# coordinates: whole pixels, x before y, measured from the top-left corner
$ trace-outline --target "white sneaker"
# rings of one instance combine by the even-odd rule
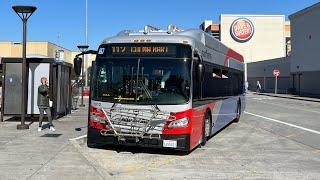
[[[55,129],[52,125],[50,128],[51,131],[55,131]]]
[[[42,127],[38,127],[38,132],[41,132],[42,131]]]

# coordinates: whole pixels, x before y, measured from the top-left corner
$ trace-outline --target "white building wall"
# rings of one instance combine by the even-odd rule
[[[285,48],[285,17],[282,15],[220,15],[221,29],[221,42],[243,55],[246,63],[279,58],[285,56],[286,49]],[[252,37],[249,41],[242,43],[235,41],[232,37],[230,33],[230,29],[233,22],[237,19],[243,17],[249,19],[252,23],[254,27],[254,33]]]

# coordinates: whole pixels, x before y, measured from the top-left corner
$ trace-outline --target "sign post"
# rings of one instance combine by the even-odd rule
[[[277,80],[278,82],[278,77],[280,74],[280,70],[276,69],[273,70],[273,74],[275,77],[275,94],[277,94],[277,87],[278,83]]]

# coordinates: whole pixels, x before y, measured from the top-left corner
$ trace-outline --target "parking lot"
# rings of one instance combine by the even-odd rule
[[[258,179],[320,179],[320,121],[319,117],[320,111],[320,103],[303,101],[249,94],[247,98],[247,104],[246,113],[242,115],[241,121],[236,124],[231,124],[208,141],[206,146],[197,148],[189,154],[163,150],[120,147],[105,147],[101,149],[91,149],[86,146],[86,127],[81,131],[75,131],[76,127],[86,126],[87,108],[80,109],[71,116],[65,117],[54,122],[57,128],[56,134],[61,135],[55,138],[43,136],[52,132],[45,130],[40,133],[36,131],[37,123],[30,124],[31,129],[27,131],[15,131],[16,122],[6,122],[1,124],[0,139],[0,169],[1,177],[5,179]]]
[[[254,179],[258,178],[269,179],[320,179],[320,121],[319,117],[320,111],[320,104],[316,103],[301,101],[249,94],[247,97],[247,105],[246,112],[242,117],[241,122],[237,124],[232,124],[216,135],[212,137],[205,147],[198,148],[189,154],[183,154],[168,151],[136,148],[118,147],[106,147],[103,149],[88,149],[85,144],[85,139],[80,139],[73,143],[86,157],[103,177],[112,177],[116,179],[134,179],[141,177],[148,179],[233,179],[251,178]]]

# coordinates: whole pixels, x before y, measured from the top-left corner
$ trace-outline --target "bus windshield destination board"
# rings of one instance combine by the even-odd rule
[[[191,56],[191,49],[190,47],[186,45],[164,44],[107,44],[109,45],[104,45],[100,46],[98,53],[98,56],[107,57],[159,57],[186,58]]]

